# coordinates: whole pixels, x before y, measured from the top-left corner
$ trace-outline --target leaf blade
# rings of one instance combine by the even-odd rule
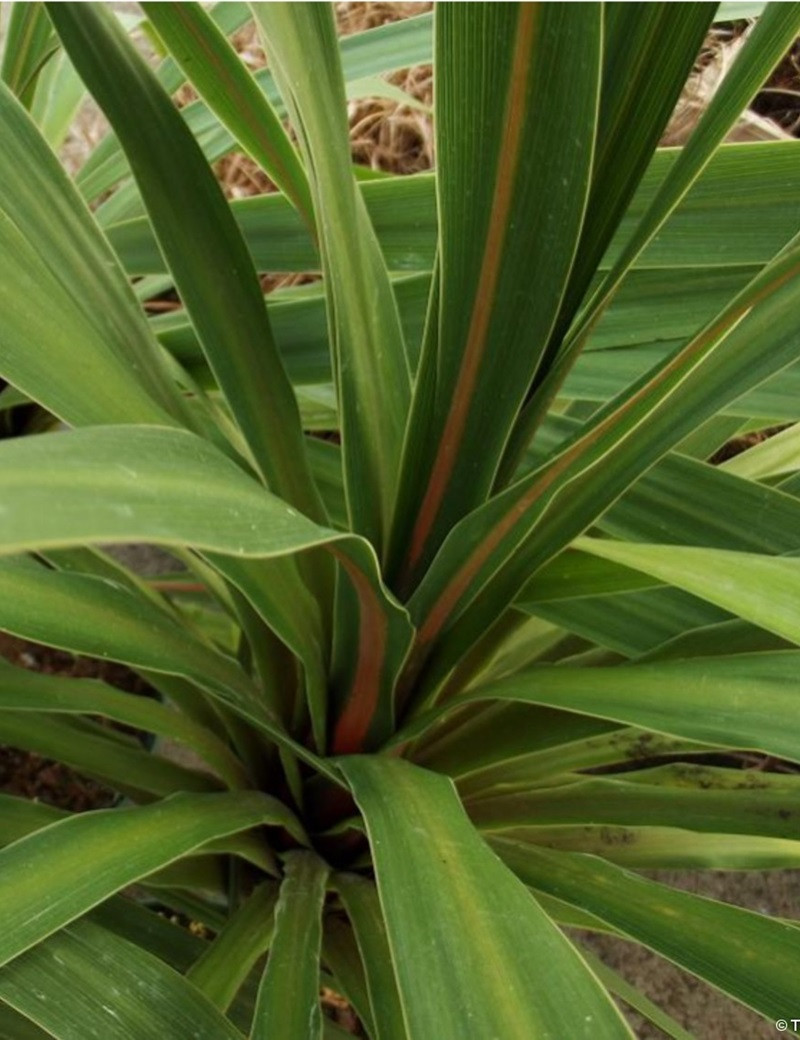
[[[174,861],[208,841],[262,824],[291,822],[291,815],[277,800],[255,792],[231,795],[177,795],[150,806],[128,809],[101,810],[60,820],[10,845],[0,852],[1,875],[0,900],[6,925],[0,944],[0,963],[5,964],[130,883]],[[95,858],[92,872],[81,869],[89,854]],[[60,883],[53,884],[53,871],[57,863]],[[42,886],[50,892],[46,904],[42,902]]]
[[[319,965],[322,937],[322,912],[328,868],[313,852],[291,852],[287,854],[285,874],[275,911],[275,932],[266,968],[262,977],[254,1018],[252,1040],[266,1040],[279,1032],[289,1040],[313,1040],[322,1036],[322,1017],[319,1002]]]
[[[414,1038],[480,1035],[518,1038],[597,1035],[598,1027],[608,1036],[630,1036],[616,1010],[574,952],[534,902],[498,866],[467,821],[448,781],[397,759],[349,757],[338,761],[366,818],[377,874],[377,881],[409,1037]],[[557,972],[559,997],[556,1001],[546,981],[550,970]],[[429,842],[419,842],[414,827],[437,837]],[[530,981],[533,976],[543,982],[532,995]]]

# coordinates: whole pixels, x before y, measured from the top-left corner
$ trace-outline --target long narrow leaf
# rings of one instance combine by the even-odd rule
[[[491,843],[501,857],[527,883],[592,912],[627,935],[644,944],[765,1015],[770,1021],[781,1016],[794,997],[800,958],[797,928],[753,912],[673,889],[622,870],[595,857],[550,851],[497,839]]]
[[[132,163],[160,244],[215,374],[230,402],[262,475],[276,492],[317,519],[324,515],[305,460],[296,402],[276,350],[252,262],[219,187],[186,126],[150,70],[105,7],[94,4],[58,4],[49,9],[61,39],[82,77],[110,118]],[[174,171],[178,153],[185,176],[179,190],[175,190]]]
[[[686,828],[723,834],[739,833],[788,838],[796,836],[796,818],[800,808],[800,781],[795,775],[747,772],[688,764],[677,764],[638,771],[617,777],[589,777],[549,788],[481,798],[470,807],[470,817],[483,829],[492,830],[584,822],[598,824],[635,825],[645,819],[649,825]]]
[[[313,852],[294,852],[287,855],[285,875],[275,911],[275,933],[259,992],[253,1024],[252,1040],[269,1040],[277,1034],[290,1040],[320,1040],[322,1029],[322,1018],[319,1000],[319,965],[322,935],[321,918],[328,868]]]
[[[209,841],[268,822],[298,830],[291,813],[276,800],[260,793],[207,795],[179,795],[147,807],[98,811],[58,821],[0,851],[0,903],[5,927],[0,942],[0,963],[4,964],[127,885],[176,860]],[[91,871],[83,869],[88,860],[94,865]]]
[[[589,330],[615,291],[624,275],[691,187],[735,121],[783,55],[800,28],[800,4],[784,4],[771,7],[760,20],[734,68],[710,102],[688,144],[682,151],[623,251],[587,304],[562,347],[557,366],[537,393],[535,402],[519,423],[527,435],[541,420]]]
[[[58,42],[43,3],[34,2],[12,6],[5,33],[5,37],[0,74],[0,78],[19,99],[29,109],[35,90],[37,77],[45,64],[58,48]]]
[[[214,733],[194,723],[182,713],[171,710],[151,698],[123,693],[96,680],[69,679],[38,673],[8,665],[0,660],[0,710],[62,712],[100,715],[139,729],[181,742],[194,750],[232,786],[248,786],[240,764],[227,747]]]
[[[306,176],[287,134],[264,94],[214,21],[199,5],[192,3],[157,4],[148,2],[143,9],[186,76],[239,143],[290,199],[313,231],[312,203]]]
[[[419,1040],[490,1036],[528,1040],[535,1036],[550,1037],[631,1036],[614,1007],[576,953],[535,902],[493,856],[470,825],[448,780],[395,759],[351,757],[339,761],[364,815],[375,862],[377,882],[409,1038]]]
[[[400,743],[426,729],[445,712],[463,704],[483,700],[506,699],[582,712],[700,742],[754,749],[800,761],[800,739],[797,732],[787,727],[785,721],[796,713],[796,679],[799,656],[792,650],[778,653],[750,654],[608,668],[571,668],[564,666],[540,666],[458,697],[409,724],[391,743]]]
[[[396,491],[403,435],[410,399],[409,365],[396,305],[376,237],[351,171],[344,87],[332,13],[328,4],[305,5],[273,3],[253,6],[275,76],[301,144],[311,183],[327,292],[334,367],[338,398],[348,507],[354,531],[368,536],[380,554],[387,536]]]
[[[363,962],[372,1013],[374,1017],[376,1040],[406,1040],[407,1034],[386,929],[376,888],[371,882],[356,875],[342,873],[335,876],[334,881],[352,925]]]
[[[186,974],[187,979],[206,995],[212,1003],[223,1011],[227,1010],[258,959],[269,948],[274,929],[274,913],[277,896],[277,886],[271,882],[265,882],[256,889],[231,917],[213,941]]]
[[[444,5],[437,9],[437,64],[444,70],[437,82],[437,189],[440,231],[439,329],[426,346],[436,359],[423,359],[423,380],[433,380],[432,403],[426,385],[411,419],[393,553],[401,585],[411,586],[450,528],[488,495],[508,432],[544,349],[562,298],[580,232],[589,186],[599,88],[601,8],[563,5]],[[481,160],[475,162],[475,147],[480,140]],[[535,157],[546,154],[550,160],[544,164]],[[571,133],[562,132],[568,119]]]
[[[243,1036],[194,986],[157,958],[90,921],[78,921],[22,955],[0,971],[0,997],[26,1017],[41,1025],[55,1040],[84,1040],[88,1036],[100,1036],[113,1040],[136,1036],[142,1040],[185,1040],[190,1036],[199,1040],[243,1040]]]
[[[719,316],[667,362],[597,414],[578,437],[532,475],[519,481],[455,527],[409,605],[412,618],[419,627],[416,668],[434,640],[485,587],[449,640],[435,671],[438,676],[446,671],[456,647],[471,646],[515,596],[524,580],[595,520],[628,487],[698,423],[719,411],[726,402],[798,357],[793,317],[800,288],[800,249],[794,248],[769,265]],[[764,351],[761,336],[769,326],[770,352]]]
[[[0,375],[73,426],[112,421],[168,424],[185,416],[178,392],[172,384],[157,345],[111,250],[97,229],[66,174],[24,111],[4,86],[0,85],[0,255],[3,267],[0,300],[4,317],[0,334]],[[82,379],[74,379],[74,365],[81,365]],[[93,393],[84,392],[89,383]]]
[[[579,541],[580,546],[596,555],[634,566],[709,601],[794,643],[800,643],[800,560],[779,558],[690,547],[638,545],[586,538]],[[718,579],[723,568],[726,576],[724,583]]]

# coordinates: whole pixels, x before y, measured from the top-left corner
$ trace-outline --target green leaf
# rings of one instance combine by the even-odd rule
[[[95,146],[76,175],[76,183],[87,202],[91,202],[99,195],[108,191],[124,176],[130,172],[124,153],[113,130],[109,130]],[[233,0],[221,0],[211,6],[210,15],[215,24],[227,35],[231,35],[246,24],[251,17],[247,4]],[[183,71],[170,55],[162,60],[155,73],[167,93],[174,94],[185,81]],[[193,102],[194,106],[204,108],[201,102]]]
[[[440,233],[439,333],[428,340],[420,371],[418,395],[409,428],[392,561],[402,587],[411,588],[453,524],[487,498],[509,432],[546,345],[568,279],[588,195],[599,87],[601,8],[530,4],[443,6],[437,9],[437,187]],[[475,162],[476,140],[481,142],[481,162]],[[566,119],[572,131],[563,134]]]
[[[86,722],[39,713],[2,711],[0,715],[0,739],[4,744],[24,749],[71,766],[80,772],[110,786],[121,794],[143,801],[183,791],[211,791],[220,789],[220,783],[210,776],[185,767],[144,750],[135,738],[119,741],[108,728]]]
[[[29,108],[36,86],[37,77],[46,63],[58,48],[58,42],[43,3],[33,2],[12,7],[6,28],[2,60],[0,67],[0,78],[19,99],[25,107]]]
[[[226,396],[262,475],[276,492],[318,520],[324,514],[307,467],[296,403],[272,338],[260,288],[249,254],[214,176],[176,109],[108,9],[100,5],[58,4],[49,9],[56,28],[79,73],[108,116],[126,150],[146,202],[153,227],[216,378]],[[172,190],[176,160],[185,174],[181,191]]]
[[[788,230],[800,215],[799,141],[722,145],[697,182],[637,263],[637,272],[647,269],[653,278],[667,279],[674,293],[684,291],[690,299],[697,286],[705,286],[716,301],[685,332],[690,333],[706,318],[712,317],[731,295],[719,289],[719,279],[753,276],[787,243]],[[424,173],[363,182],[358,184],[390,270],[430,271],[434,265],[437,219],[434,175]],[[320,261],[308,231],[289,201],[281,195],[269,194],[236,201],[230,207],[245,237],[258,271],[318,271]],[[146,219],[140,218],[114,222],[106,230],[112,244],[130,275],[161,274],[168,271]],[[624,246],[678,156],[680,149],[657,150],[608,255],[610,262]],[[762,191],[765,180],[781,182],[780,199]],[[739,221],[730,222],[728,207],[719,205],[722,197],[737,208]],[[684,317],[698,310],[696,302]],[[627,291],[622,287],[618,298],[624,299]]]
[[[699,833],[678,827],[620,826],[584,824],[578,826],[554,826],[509,831],[501,836],[555,849],[597,855],[612,863],[638,870],[671,869],[751,870],[796,869],[800,863],[800,841],[778,838],[736,834]]]
[[[583,538],[576,543],[585,551],[634,567],[698,596],[796,644],[800,644],[800,559],[788,559],[714,549],[677,546],[656,546]],[[719,580],[722,573],[726,576],[724,582]]]
[[[799,657],[793,650],[775,653],[749,654],[607,668],[572,668],[564,666],[539,666],[451,699],[446,705],[418,718],[393,738],[392,745],[402,743],[430,727],[433,722],[452,709],[474,701],[504,699],[577,711],[696,741],[731,747],[752,748],[800,762],[800,739],[786,723],[796,713],[796,677]]]
[[[161,913],[123,896],[114,896],[89,913],[88,918],[121,938],[142,948],[182,974],[186,973],[211,945],[208,941],[199,937]],[[187,892],[177,897],[175,892],[160,890],[157,895],[161,905],[169,907],[195,921],[199,921],[216,931],[222,930],[227,922],[224,915],[201,898],[192,898]],[[256,973],[251,973],[239,992],[227,1016],[246,1036],[249,1032],[256,997],[258,979]]]
[[[319,966],[322,936],[322,912],[328,868],[313,852],[289,852],[286,857],[285,875],[275,911],[275,930],[266,967],[259,991],[252,1031],[252,1040],[269,1040],[277,1034],[289,1040],[311,1040],[321,1037],[322,1017],[319,1002]]]
[[[539,571],[520,593],[519,602],[543,603],[614,594],[653,587],[658,584],[657,580],[636,570],[603,560],[576,549],[567,549]]]
[[[117,895],[110,898],[91,911],[85,918],[131,943],[143,948],[183,974],[188,970],[210,945],[209,941],[204,939],[165,917],[156,910],[147,907],[127,896]],[[214,921],[214,926],[224,927],[224,914],[221,922]],[[201,919],[199,914],[194,919]]]
[[[351,707],[345,731],[361,741],[376,722],[375,740],[389,733],[393,717],[392,691],[413,635],[406,611],[383,588],[373,548],[361,539],[318,526],[257,484],[211,445],[186,432],[147,428],[108,427],[69,432],[46,438],[22,438],[0,444],[0,471],[9,488],[15,487],[13,502],[0,517],[0,552],[116,542],[190,546],[214,553],[214,562],[264,614],[270,624],[279,619],[280,597],[284,597],[284,637],[294,623],[301,652],[314,637],[297,596],[297,584],[282,584],[275,569],[256,571],[246,566],[246,557],[272,559],[330,543],[355,591],[351,623],[368,639],[348,664],[353,671],[339,677],[344,701]],[[279,740],[269,704],[253,702],[253,689],[235,663],[197,641],[187,643],[184,628],[152,604],[95,578],[39,573],[36,580],[91,594],[98,611],[107,610],[112,601],[125,617],[139,616],[139,632],[149,615],[151,632],[142,647],[131,638],[128,664],[186,675],[261,723]],[[173,630],[183,664],[158,662],[165,638]],[[88,637],[95,640],[94,652],[103,652],[109,634],[100,620],[88,627]],[[54,603],[48,604],[54,636],[60,634]],[[53,487],[59,487],[59,511],[50,509]],[[85,616],[78,612],[71,621],[86,632]],[[7,610],[21,610],[25,604],[7,600]],[[141,655],[149,646],[157,657],[145,661]],[[45,623],[30,607],[31,624]],[[13,565],[8,562],[0,566],[0,575]]]
[[[567,783],[510,794],[490,794],[469,803],[469,814],[474,823],[483,830],[493,830],[581,823],[633,826],[643,823],[661,827],[681,827],[720,834],[760,835],[787,839],[797,836],[796,818],[800,812],[800,780],[792,774],[777,774],[677,763],[610,777],[576,778]]]
[[[500,486],[506,482],[519,445],[529,439],[529,432],[542,412],[534,399],[557,359],[564,339],[611,240],[646,169],[696,59],[715,8],[702,2],[684,6],[681,19],[676,19],[670,3],[629,4],[612,2],[604,7],[603,73],[595,155],[592,172],[592,188],[578,252],[562,306],[542,363],[528,393],[529,407],[519,416],[500,476]]]
[[[747,2],[747,0],[731,0],[731,2],[723,2],[719,4],[715,20],[715,22],[723,22],[741,19],[751,19],[759,17],[763,12],[766,6],[766,2]]]
[[[665,1034],[675,1040],[696,1040],[693,1036],[685,1031],[679,1024],[622,977],[587,949],[582,947],[582,955],[604,986],[626,1004],[654,1024]]]
[[[606,735],[620,736],[623,731],[607,722],[564,711],[517,704],[482,705],[480,711],[461,712],[457,723],[440,734],[433,733],[415,746],[415,761],[458,778],[489,768],[505,765],[521,757],[527,760],[542,758],[549,764],[544,766],[545,773],[552,771],[552,762],[564,762],[559,772],[575,769],[571,754],[574,748],[586,749],[587,744],[602,743]]]
[[[52,1034],[45,1032],[5,1003],[0,1002],[0,1039],[5,1040],[51,1040]]]
[[[709,2],[685,5],[678,19],[670,3],[631,4],[610,2],[604,9],[603,75],[591,193],[575,265],[563,305],[559,328],[563,336],[650,161],[694,64],[713,16],[715,6]],[[554,345],[557,351],[562,336],[555,336]]]
[[[296,828],[293,815],[274,798],[255,792],[228,794],[195,795],[179,794],[150,806],[127,809],[102,810],[69,817],[17,841],[0,852],[0,900],[5,928],[0,939],[0,964],[4,964],[131,883],[175,861],[209,841],[267,823]],[[92,871],[82,869],[87,862],[92,862]]]
[[[673,738],[642,729],[616,726],[587,738],[564,743],[564,747],[554,746],[530,753],[498,754],[496,760],[475,771],[462,771],[466,774],[458,779],[458,788],[463,797],[470,800],[493,796],[498,793],[521,793],[541,784],[552,782],[553,777],[565,777],[565,771],[577,771],[605,766],[647,765],[654,757],[668,759],[715,750],[714,745],[699,745],[695,742]],[[598,724],[599,719],[587,719]]]
[[[593,523],[616,498],[695,426],[721,410],[726,403],[797,357],[797,345],[794,333],[796,300],[800,291],[800,250],[796,246],[769,265],[726,307],[722,314],[665,363],[599,412],[555,456],[462,521],[454,529],[409,604],[410,616],[419,629],[415,666],[418,671],[435,639],[468,607],[465,617],[456,625],[440,655],[428,688],[494,623],[530,575]]]
[[[168,708],[149,697],[123,693],[97,680],[74,679],[38,673],[11,666],[0,660],[0,710],[79,713],[102,716],[141,730],[183,743],[202,757],[232,787],[247,787],[248,783],[241,765],[222,740],[209,730],[192,722],[186,715]]]
[[[373,228],[351,170],[343,75],[336,41],[332,9],[326,4],[304,5],[277,3],[253,6],[255,19],[262,31],[265,48],[301,146],[310,179],[326,288],[333,363],[339,408],[346,493],[352,529],[367,536],[382,556],[396,491],[404,429],[410,401],[409,366],[395,300]]]
[[[371,1037],[375,1036],[375,1027],[366,984],[365,969],[352,928],[340,917],[329,914],[324,919],[322,955],[323,962],[333,976],[332,988],[350,1004],[358,1017],[367,1035]]]
[[[243,1040],[243,1035],[191,984],[157,958],[90,921],[76,922],[22,955],[0,971],[0,998],[40,1025],[56,1040],[84,1040],[88,1036],[102,1036],[112,1040],[123,1040],[134,1036],[143,1040],[185,1040],[189,1036],[202,1040]]]
[[[565,381],[563,389],[564,399],[589,402],[595,407],[624,391],[626,387],[668,356],[673,349],[680,345],[680,341],[668,341],[661,345],[646,345],[641,348],[633,347],[624,351],[590,351],[581,356]],[[753,416],[768,416],[759,425],[771,425],[779,422],[796,421],[798,414],[797,394],[800,383],[800,371],[796,361],[779,376],[772,376],[736,400],[725,405],[724,415],[751,421]],[[658,334],[654,331],[646,335],[650,338]]]
[[[269,292],[265,298],[276,341],[288,373],[296,390],[304,387],[306,395],[328,393],[331,406],[323,429],[338,428],[338,417],[331,424],[330,414],[336,415],[336,408],[325,311],[325,294],[318,282],[311,285]],[[424,272],[392,276],[392,286],[396,297],[412,364],[416,368],[419,344],[421,339],[430,284],[430,276]],[[202,351],[185,310],[178,310],[151,318],[150,326],[160,341],[178,361],[198,374],[203,360]],[[279,198],[272,194],[265,198]]]
[[[753,480],[759,480],[779,476],[784,477],[800,469],[800,423],[795,425],[753,446],[723,463],[722,467],[724,471]]]
[[[91,576],[53,571],[28,558],[0,558],[0,627],[17,635],[64,649],[100,657],[109,656],[132,666],[186,676],[221,697],[257,712],[258,704],[255,689],[245,673],[233,660],[194,639],[176,619],[147,600],[135,597],[129,590]]]
[[[613,349],[615,353],[602,355],[609,366],[639,352],[634,348],[647,346],[659,350],[659,357],[669,350],[672,343],[687,338],[708,321],[751,279],[760,264],[733,266],[721,262],[702,269],[694,265],[672,266],[637,267],[630,272],[589,338],[583,357],[576,362],[577,368],[567,379],[561,394],[569,398],[574,377],[589,360],[597,362],[596,351]],[[698,191],[715,172],[720,163],[729,154],[722,150],[715,165],[711,166],[698,185]],[[748,175],[739,168],[739,183],[748,180]],[[710,201],[704,194],[706,218],[710,212]],[[770,165],[768,157],[762,153],[762,169]],[[744,203],[748,210],[758,208],[752,203]],[[780,240],[775,238],[776,252]]]
[[[67,423],[81,425],[106,421],[171,423],[184,414],[183,406],[136,301],[113,255],[62,168],[25,112],[5,88],[0,86],[0,255],[4,274],[0,287],[0,304],[4,317],[0,334],[0,375]],[[81,379],[75,379],[75,365],[80,365]]]
[[[712,466],[671,453],[662,459],[643,477],[635,483],[599,521],[600,529],[614,537],[651,542],[666,540],[676,543],[765,554],[790,553],[800,548],[800,502],[779,490],[763,486],[729,473],[724,466]],[[758,514],[759,524],[748,524],[740,519]]]
[[[524,882],[591,912],[625,934],[709,982],[772,1020],[784,1014],[795,998],[797,974],[800,964],[797,928],[762,915],[674,889],[627,872],[596,857],[556,852],[496,839],[491,845]]]
[[[86,94],[84,86],[65,52],[61,49],[47,62],[39,77],[30,111],[32,117],[46,141],[54,151],[58,151],[64,143]]]
[[[270,881],[258,886],[229,919],[213,941],[186,974],[186,978],[203,993],[219,1010],[226,1011],[260,956],[269,948],[274,930],[274,911],[278,895],[277,886]]]
[[[67,815],[66,811],[45,803],[0,793],[0,846],[4,846],[34,831]]]
[[[421,63],[430,62],[432,49],[431,36],[432,16],[426,13],[345,37],[339,42],[344,72],[348,81]],[[103,140],[97,150],[98,155],[92,154],[77,179],[85,198],[91,200],[113,187],[129,171],[123,155],[112,138]],[[201,100],[184,107],[182,113],[188,125],[199,142],[209,163],[221,158],[236,146],[234,139]],[[127,181],[98,212],[98,217],[103,224],[137,215],[142,211],[134,183]],[[270,103],[282,118],[286,114],[269,68],[255,70],[255,79]],[[245,5],[224,1],[211,14],[227,35],[238,27],[238,17],[225,17],[226,10],[247,9]],[[174,91],[180,86],[181,78],[170,78],[161,73],[160,78],[167,90]]]
[[[355,874],[341,873],[334,876],[334,883],[352,925],[364,967],[376,1040],[406,1040],[407,1035],[386,928],[376,887],[373,883]]]
[[[399,105],[411,108],[430,114],[430,107],[390,82],[377,75],[373,75],[354,80],[345,83],[346,98],[352,100],[364,98],[378,98],[393,101]]]
[[[231,131],[237,142],[261,167],[293,203],[313,231],[313,213],[308,181],[291,142],[278,117],[254,79],[214,21],[199,5],[192,3],[175,3],[168,5],[149,3],[143,5],[143,9],[188,79],[225,126]]]
[[[542,603],[523,601],[518,604],[519,609],[533,614],[614,652],[630,658],[638,658],[685,632],[724,622],[728,615],[707,603],[673,588],[660,587],[651,590]]]
[[[408,1034],[414,1040],[500,1036],[505,1038],[631,1036],[615,1008],[574,950],[536,903],[494,857],[470,825],[448,780],[397,759],[350,757],[339,761],[365,819],[376,870],[377,883]]]
[[[583,334],[602,310],[624,275],[684,196],[705,167],[731,127],[791,44],[800,28],[800,4],[783,4],[768,8],[743,48],[735,65],[706,108],[686,147],[682,149],[670,171],[612,269],[584,307],[583,316],[570,332],[570,337],[562,349],[563,367],[567,366]],[[563,376],[559,372],[554,382]]]

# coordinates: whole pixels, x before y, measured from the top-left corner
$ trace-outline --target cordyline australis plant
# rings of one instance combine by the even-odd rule
[[[655,148],[715,13],[715,4],[455,4],[339,42],[327,4],[143,5],[168,57],[152,72],[112,11],[98,4],[17,5],[9,28],[0,97],[0,369],[4,409],[34,408],[39,432],[0,443],[0,629],[49,645],[125,663],[148,680],[161,699],[5,665],[0,672],[0,740],[65,762],[113,787],[124,800],[112,809],[73,814],[7,795],[0,800],[0,1030],[5,1038],[301,1038],[345,1035],[320,1007],[321,987],[345,996],[369,1037],[392,1040],[630,1037],[614,995],[677,1037],[683,1029],[570,937],[574,926],[619,935],[648,947],[772,1020],[796,1011],[799,927],[671,888],[637,873],[649,867],[767,868],[799,866],[800,777],[768,763],[799,760],[800,516],[797,426],[716,468],[706,460],[735,433],[800,419],[800,159],[798,142],[720,146],[728,130],[800,30],[800,4],[769,5],[684,149]],[[359,80],[434,57],[437,173],[406,178],[354,175],[347,141],[346,98]],[[72,182],[53,155],[86,88],[112,127]],[[281,193],[228,204],[208,164],[238,145],[261,165]],[[100,547],[133,542],[163,546],[175,572],[146,581]],[[271,69],[251,76],[226,38],[254,16]],[[322,281],[264,299],[256,272],[321,271]],[[98,717],[183,745],[191,754],[177,761]],[[174,286],[182,307],[148,319],[140,303]],[[736,768],[736,748],[772,755],[759,773]],[[162,910],[204,922],[208,939],[174,927]],[[200,97],[178,113],[169,96],[187,79]]]

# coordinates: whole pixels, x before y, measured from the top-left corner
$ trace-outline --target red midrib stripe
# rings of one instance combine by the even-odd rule
[[[381,605],[368,579],[351,560],[337,551],[336,554],[352,581],[359,599],[359,655],[351,688],[343,711],[336,725],[332,742],[332,753],[336,755],[357,753],[363,747],[377,708],[381,685],[381,678],[386,655],[387,635],[387,621]]]
[[[412,532],[407,569],[413,571],[419,561],[439,510],[459,451],[486,348],[486,336],[493,308],[517,169],[526,107],[526,86],[537,13],[536,4],[520,4],[519,21],[507,98],[503,134],[499,153],[498,172],[489,220],[488,232],[465,349],[447,417],[422,503]]]

